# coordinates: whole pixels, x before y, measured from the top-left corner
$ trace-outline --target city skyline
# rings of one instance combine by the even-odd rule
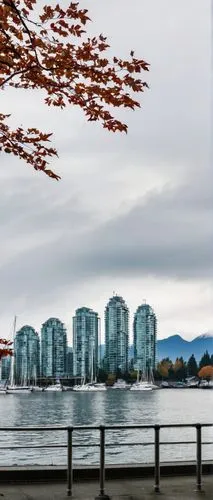
[[[210,1],[190,0],[183,2],[134,0],[134,23],[129,22],[133,14],[131,1],[117,0],[111,6],[107,0],[93,0],[90,6],[90,14],[93,22],[88,25],[91,34],[105,33],[108,37],[112,48],[110,54],[125,58],[132,48],[136,56],[150,62],[150,71],[145,76],[150,88],[142,96],[141,109],[134,113],[115,110],[119,118],[129,123],[128,135],[109,133],[94,123],[88,124],[79,109],[73,108],[63,111],[43,106],[41,94],[19,90],[11,89],[5,92],[2,113],[12,113],[11,126],[34,126],[41,130],[53,132],[53,145],[59,150],[59,159],[52,161],[50,167],[63,178],[57,183],[34,171],[11,155],[2,155],[0,175],[1,192],[0,305],[0,330],[3,336],[8,337],[15,313],[22,324],[33,324],[36,330],[45,319],[54,315],[61,317],[71,333],[70,319],[78,306],[86,304],[94,310],[103,311],[106,301],[114,289],[125,298],[131,311],[135,311],[144,298],[154,307],[158,320],[158,337],[162,338],[174,333],[182,333],[188,339],[212,329],[213,278],[212,255],[212,159],[210,155],[211,69],[211,20]],[[122,21],[117,30],[117,21],[122,11]]]
[[[135,304],[134,309],[129,306],[129,302],[123,294],[121,295],[125,297],[125,300],[128,304],[129,312],[130,336],[131,345],[133,343],[133,330],[134,318],[135,312],[139,306],[145,303],[151,304],[155,311],[156,315],[158,318],[158,339],[161,340],[169,337],[173,335],[179,334],[186,340],[192,340],[196,337],[203,334],[213,334],[213,324],[210,322],[209,326],[205,329],[192,331],[188,338],[181,329],[173,329],[165,335],[160,334],[160,326],[159,328],[160,320],[157,304],[152,303],[146,299],[143,298],[140,303],[136,301],[136,306]],[[95,305],[92,308],[89,304],[85,305],[77,306],[75,310],[71,310],[69,317],[70,319],[66,322],[62,317],[62,315],[54,313],[49,315],[49,318],[55,316],[60,318],[64,325],[67,332],[68,345],[72,346],[73,338],[73,319],[75,311],[82,308],[85,307],[92,310],[98,309]],[[100,332],[101,344],[105,344],[105,335],[103,326],[105,321],[104,316],[104,312],[106,304],[110,295],[119,295],[113,291],[106,298],[102,311],[98,311],[98,314],[101,324]],[[37,316],[37,321],[32,324],[32,327],[40,334],[42,324],[47,320],[44,316],[40,322]],[[20,329],[28,324],[24,317],[21,324],[21,316],[16,316],[16,319],[18,326],[16,330]],[[13,335],[13,318],[12,318],[8,335],[4,334],[4,338],[12,339]],[[26,319],[28,316],[26,314]]]
[[[113,292],[105,307],[105,324],[104,328],[105,342],[105,351],[104,356],[99,348],[101,344],[100,331],[100,319],[98,313],[85,306],[77,309],[73,318],[73,346],[68,346],[66,328],[59,318],[51,317],[41,325],[40,336],[32,326],[26,325],[16,331],[16,317],[14,323],[14,359],[13,372],[16,383],[23,385],[31,384],[36,385],[38,378],[58,378],[68,376],[79,377],[83,380],[89,380],[93,382],[97,379],[100,368],[109,374],[126,374],[133,368],[146,375],[156,368],[156,349],[157,321],[152,307],[147,304],[140,305],[135,313],[133,326],[134,334],[134,360],[130,352],[130,346],[129,309],[123,297],[119,296]],[[4,364],[4,375],[7,371],[7,364]]]
[[[157,319],[153,308],[144,301],[137,309],[134,314],[133,330],[134,344],[130,344],[129,329],[129,310],[124,298],[115,294],[109,298],[105,308],[105,337],[106,341],[104,350],[99,350],[100,340],[100,321],[98,313],[86,307],[78,308],[73,319],[73,348],[67,344],[67,336],[65,327],[59,318],[50,318],[42,324],[40,337],[32,326],[24,325],[16,332],[14,344],[14,375],[17,383],[26,385],[28,383],[35,385],[37,380],[47,378],[79,377],[83,380],[95,381],[98,376],[99,368],[108,374],[121,375],[133,370],[146,376],[152,376],[158,362],[164,357],[168,357],[168,353],[160,357],[157,345]],[[1,366],[3,379],[10,379],[10,371],[11,357],[3,358]],[[186,346],[184,340],[177,336],[172,336],[171,340],[174,346],[172,356],[178,358],[178,348],[180,351],[180,341]],[[197,350],[202,353],[201,343],[200,346],[196,345],[196,349],[191,347],[192,351]],[[213,337],[203,336],[206,344],[207,340]],[[194,340],[202,342],[202,336]],[[169,349],[169,345],[163,349]],[[169,357],[173,359],[170,352]]]

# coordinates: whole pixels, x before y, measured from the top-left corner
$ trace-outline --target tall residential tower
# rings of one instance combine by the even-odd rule
[[[91,309],[86,307],[83,307],[76,310],[75,316],[73,318],[73,372],[74,376],[79,376],[91,380],[96,378],[98,367],[98,350],[99,328],[99,319],[98,314]]]
[[[149,372],[155,369],[156,359],[156,344],[157,326],[157,322],[155,314],[151,306],[147,304],[143,304],[138,307],[136,312],[134,316],[133,331],[134,335],[134,365],[135,369],[142,371],[144,375],[148,375]]]
[[[67,370],[67,335],[66,330],[63,323],[59,319],[55,318],[50,318],[42,325],[41,334],[41,371],[42,377],[51,377],[58,378],[65,375]]]
[[[15,379],[16,383],[26,385],[31,383],[35,383],[40,374],[40,342],[38,334],[33,327],[26,325],[21,328],[16,334],[14,341],[14,371]]]
[[[115,295],[111,298],[110,298],[105,310],[105,368],[108,373],[115,374],[120,372],[124,373],[128,371],[128,353],[129,331],[129,310],[124,300],[121,296]]]

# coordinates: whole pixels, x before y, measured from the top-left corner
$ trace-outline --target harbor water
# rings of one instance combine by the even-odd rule
[[[212,423],[213,390],[191,389],[175,389],[141,392],[114,390],[109,390],[102,392],[52,392],[6,395],[0,395],[0,426],[27,426],[70,425],[74,426],[83,425],[110,425],[192,423]],[[58,431],[9,432],[1,431],[0,436],[0,466],[23,465],[65,465],[67,436],[65,431]],[[154,430],[125,430],[106,431],[106,463],[114,464],[131,463],[153,463],[154,447],[148,443],[154,441]],[[196,444],[168,445],[168,441],[196,441],[196,429],[176,429],[162,429],[160,438],[165,444],[161,446],[161,461],[195,460],[196,455]],[[98,464],[99,458],[99,430],[88,430],[84,431],[74,431],[73,438],[73,462],[77,465]],[[203,441],[207,442],[203,447],[203,460],[213,459],[213,446],[209,443],[213,442],[213,427],[203,429]],[[61,445],[65,448],[33,448],[32,446]],[[4,446],[23,446],[18,450],[5,450]],[[136,445],[130,446],[133,441]]]

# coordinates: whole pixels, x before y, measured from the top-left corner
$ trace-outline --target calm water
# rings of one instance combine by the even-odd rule
[[[127,391],[117,391],[109,390],[105,392],[83,393],[68,392],[56,393],[37,393],[0,396],[0,426],[59,425],[144,424],[212,422],[213,396],[213,391],[209,390],[172,389],[144,393]],[[31,445],[60,444],[66,444],[66,435],[64,431],[56,432],[10,433],[0,432],[0,446],[29,446],[27,449],[0,451],[0,465],[31,464],[66,464],[66,449],[30,449]],[[106,463],[119,463],[152,462],[154,450],[151,445],[127,446],[120,446],[121,443],[147,443],[153,440],[153,431],[128,431],[118,430],[112,432],[108,431],[106,438],[107,443],[117,445],[107,447]],[[92,448],[88,445],[98,443],[99,431],[78,431],[73,434],[73,443],[79,446],[74,448],[74,464],[94,464],[99,462],[99,447]],[[161,452],[161,459],[165,461],[187,459],[194,459],[196,454],[195,445],[178,445],[174,446],[164,445]],[[181,430],[167,430],[161,430],[161,441],[195,440],[195,430],[191,429]],[[213,446],[210,444],[203,447],[203,459],[211,459],[213,455],[212,450]],[[213,428],[203,430],[203,437],[205,441],[213,441]]]

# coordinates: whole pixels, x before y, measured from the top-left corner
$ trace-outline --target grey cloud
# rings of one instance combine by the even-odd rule
[[[23,298],[27,310],[37,310],[58,300],[63,310],[64,289],[74,290],[86,281],[92,286],[97,276],[103,279],[110,278],[112,283],[117,276],[129,279],[141,276],[178,279],[183,282],[190,279],[199,282],[204,279],[212,283],[212,246],[213,242],[212,173],[208,161],[210,138],[210,27],[209,23],[210,1],[201,6],[200,0],[181,0],[176,3],[166,0],[138,0],[134,2],[102,0],[101,4],[97,0],[90,5],[93,22],[90,29],[108,33],[115,54],[126,56],[128,50],[134,48],[137,56],[147,58],[151,64],[150,74],[145,75],[151,88],[142,96],[142,109],[134,113],[121,113],[119,109],[117,115],[129,123],[129,136],[108,134],[97,125],[86,123],[82,113],[74,108],[63,113],[43,107],[29,95],[10,93],[2,111],[12,112],[23,121],[23,125],[35,126],[55,132],[54,143],[61,157],[50,166],[62,175],[62,181],[57,184],[39,174],[34,173],[22,163],[6,158],[0,173],[1,189],[0,205],[1,245],[0,280],[1,285],[0,308],[3,312]],[[122,12],[122,19],[118,31],[118,17]]]
[[[149,276],[167,279],[172,278],[185,280],[190,279],[213,279],[213,260],[212,256],[213,230],[212,222],[213,216],[213,203],[211,195],[211,187],[205,184],[205,188],[199,183],[193,188],[189,185],[183,186],[177,190],[165,189],[158,193],[153,191],[143,199],[129,212],[102,225],[94,230],[90,230],[75,237],[70,233],[61,232],[60,238],[35,250],[29,251],[16,258],[0,272],[0,280],[6,282],[13,283],[12,295],[23,294],[27,297],[27,301],[34,300],[39,303],[46,298],[55,297],[64,286],[71,289],[86,280],[91,280],[96,277],[113,277],[114,275],[126,277]],[[5,296],[11,295],[11,287],[5,289]]]
[[[113,276],[114,273],[124,275],[146,275],[162,277],[171,277],[181,279],[213,279],[213,259],[212,255],[213,237],[213,211],[212,190],[211,185],[202,193],[202,185],[192,197],[192,189],[190,185],[171,192],[163,191],[157,195],[152,194],[145,203],[140,203],[128,213],[108,223],[93,234],[87,247],[87,255],[79,264],[80,268],[95,270],[100,274]]]

